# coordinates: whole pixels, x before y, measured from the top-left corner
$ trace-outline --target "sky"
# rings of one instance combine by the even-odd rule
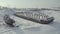
[[[53,7],[60,7],[60,0],[0,0],[0,6],[12,7],[21,8],[40,8]]]

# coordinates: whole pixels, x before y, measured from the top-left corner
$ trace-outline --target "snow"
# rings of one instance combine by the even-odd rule
[[[42,9],[41,13],[42,12],[49,15],[54,17],[55,18],[54,22],[53,22],[49,24],[41,24],[37,23],[27,20],[17,17],[11,14],[15,13],[13,10],[13,12],[10,10],[0,10],[0,34],[60,34],[60,13],[58,11],[54,11],[50,10],[50,11],[45,10],[43,11]],[[19,25],[19,27],[10,27],[6,25],[3,25],[4,21],[3,18],[4,14],[9,14],[11,18],[15,20],[16,22],[15,21],[16,24],[14,25]]]

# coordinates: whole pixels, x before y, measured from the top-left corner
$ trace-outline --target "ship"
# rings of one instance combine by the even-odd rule
[[[21,18],[32,21],[37,23],[46,24],[50,23],[54,21],[54,17],[51,17],[47,15],[41,13],[33,12],[16,12],[14,15]]]

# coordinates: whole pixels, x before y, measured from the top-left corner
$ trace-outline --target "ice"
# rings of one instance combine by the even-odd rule
[[[55,18],[54,22],[53,22],[49,24],[41,24],[37,23],[27,20],[17,17],[13,15],[11,15],[17,11],[14,12],[15,11],[13,10],[9,9],[11,10],[0,10],[0,34],[60,34],[60,13],[57,11],[50,10],[48,11],[49,10],[44,10],[43,12],[43,10],[39,12],[42,12],[46,14],[54,17]],[[10,27],[6,25],[2,25],[5,24],[3,18],[4,14],[7,14],[5,13],[9,14],[12,19],[16,21],[15,24],[20,26],[18,27]],[[13,11],[13,12],[12,12],[12,11]]]

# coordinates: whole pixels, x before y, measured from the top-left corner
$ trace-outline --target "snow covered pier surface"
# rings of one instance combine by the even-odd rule
[[[16,16],[29,20],[33,21],[38,23],[47,24],[51,22],[53,22],[54,18],[55,17],[49,17],[49,16],[44,14],[44,16],[42,13],[32,12],[16,12],[15,15]]]

